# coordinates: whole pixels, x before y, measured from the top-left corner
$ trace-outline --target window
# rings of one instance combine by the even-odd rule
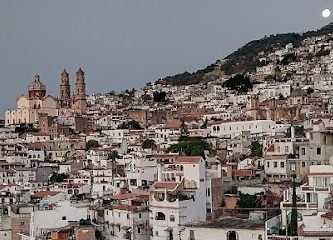
[[[301,154],[304,155],[305,155],[305,148],[302,148],[301,150]]]
[[[306,167],[306,164],[303,160],[302,165],[303,168]]]
[[[192,240],[195,240],[194,231],[195,230],[190,230],[190,238],[188,239]]]
[[[142,217],[140,212],[139,214],[139,218],[141,218]]]
[[[278,163],[275,161],[273,163],[274,168],[277,168]]]
[[[137,229],[137,233],[140,234],[141,230],[139,226]]]
[[[285,153],[288,153],[289,149],[289,146],[285,146]]]
[[[158,231],[155,231],[155,236],[159,236]]]
[[[157,212],[155,219],[156,220],[160,220],[164,221],[165,219],[165,214],[161,212]]]
[[[129,214],[127,214],[127,219],[129,219]]]
[[[285,167],[285,163],[284,162],[280,162],[280,167],[283,168]]]
[[[122,216],[120,215],[122,214],[118,213],[118,217]]]
[[[175,221],[175,216],[174,215],[170,215],[170,221],[173,222]]]
[[[267,168],[271,167],[270,166],[270,162],[267,162]]]
[[[321,155],[321,148],[319,146],[317,149],[317,155]]]
[[[64,217],[63,215],[62,220],[66,220],[67,219],[65,215]]]
[[[25,225],[24,222],[21,222],[20,225],[23,226]]]

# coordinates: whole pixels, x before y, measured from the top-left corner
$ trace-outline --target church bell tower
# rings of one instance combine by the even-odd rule
[[[80,67],[79,69],[76,73],[75,93],[74,100],[75,109],[75,113],[79,115],[85,115],[86,113],[87,108],[86,95],[86,90],[85,75],[82,69]]]
[[[69,108],[71,107],[71,103],[70,88],[69,75],[66,70],[65,68],[61,74],[60,89],[60,102],[61,108]]]

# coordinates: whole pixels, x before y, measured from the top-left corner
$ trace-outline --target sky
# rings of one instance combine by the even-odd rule
[[[321,17],[321,11],[326,8],[333,10],[333,1],[329,0],[190,0],[100,0],[96,1],[86,0],[59,0],[55,1],[35,0],[15,0],[0,2],[0,117],[3,117],[6,109],[15,107],[17,96],[27,93],[27,87],[36,73],[40,74],[41,79],[47,86],[49,95],[58,96],[59,88],[60,74],[65,67],[68,71],[73,85],[77,68],[82,67],[86,74],[88,94],[99,92],[104,93],[114,90],[122,90],[142,87],[147,82],[153,82],[163,77],[187,71],[192,72],[205,67],[231,53],[250,41],[270,34],[315,30],[333,21],[333,17],[325,18]]]

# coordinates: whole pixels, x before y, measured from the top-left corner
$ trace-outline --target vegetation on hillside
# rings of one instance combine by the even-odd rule
[[[249,90],[251,89],[252,91],[252,84],[250,81],[249,77],[243,75],[237,74],[236,76],[232,77],[228,80],[223,83],[223,87],[236,91],[240,94],[245,93]]]
[[[169,149],[168,148],[168,152],[175,152],[179,153],[184,154],[187,156],[203,156],[204,158],[204,152],[205,150],[209,150],[212,147],[207,142],[201,139],[183,138],[181,141],[176,144],[171,145]]]
[[[167,96],[166,92],[162,91],[160,92],[154,92],[153,94],[153,98],[155,102],[165,102],[166,100],[166,94]]]
[[[145,149],[156,149],[156,144],[154,140],[152,139],[145,139],[142,144],[142,148]]]
[[[119,125],[118,128],[119,129],[125,129],[136,130],[143,129],[140,124],[140,123],[134,120],[132,120],[127,122],[126,122]]]
[[[259,141],[255,141],[253,142],[252,142],[250,147],[251,155],[252,156],[262,157],[263,153],[263,147],[262,143],[261,145]]]
[[[63,180],[68,178],[69,176],[69,175],[64,173],[60,173],[54,172],[50,177],[49,179],[51,183],[62,182]]]
[[[22,135],[23,133],[30,132],[39,132],[39,129],[35,128],[34,128],[33,124],[20,124],[20,126],[15,128],[15,133],[19,133],[17,134]]]
[[[186,71],[186,72],[172,76],[168,76],[164,78],[157,81],[157,83],[164,84],[168,84],[176,86],[187,85],[196,84],[206,82],[210,81],[209,80],[209,79],[205,77],[205,74],[210,72],[214,70],[215,68],[215,64],[210,65],[204,69],[196,71],[197,72],[190,73]]]
[[[226,61],[221,65],[221,69],[226,75],[241,74],[255,71],[257,67],[269,64],[265,61],[259,61],[259,56],[272,52],[275,50],[285,47],[287,44],[292,43],[294,47],[299,47],[304,39],[328,34],[329,33],[333,33],[333,23],[329,24],[315,31],[309,31],[301,34],[295,33],[286,33],[267,36],[261,39],[252,41],[237,50],[226,57]],[[188,85],[202,83],[206,83],[214,79],[207,78],[206,74],[215,70],[216,64],[212,64],[205,68],[192,73],[186,72],[172,76],[168,76],[157,81],[157,83],[175,85]],[[324,50],[317,53],[320,55],[326,55],[330,53]],[[285,59],[284,64],[293,59],[289,58],[297,56],[288,56],[290,57]]]
[[[98,141],[94,140],[89,140],[86,144],[86,151],[88,151],[92,148],[100,147],[100,145]]]

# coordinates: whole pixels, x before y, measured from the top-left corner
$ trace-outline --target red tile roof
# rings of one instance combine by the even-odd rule
[[[179,183],[177,182],[155,182],[153,186],[155,187],[153,188],[163,188],[170,189],[172,190],[176,188]]]
[[[200,162],[201,158],[201,156],[180,156],[176,158],[175,163],[183,163],[196,164]]]
[[[36,192],[33,196],[36,198],[43,198],[49,196],[54,196],[58,194],[59,193],[61,192],[55,191],[38,191],[40,192]]]

